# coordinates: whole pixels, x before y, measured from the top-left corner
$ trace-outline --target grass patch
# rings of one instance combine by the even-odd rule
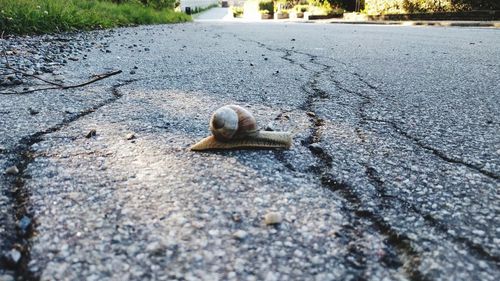
[[[200,8],[202,7],[195,7],[193,11],[192,12],[193,15],[198,14],[213,8],[218,7],[219,7],[219,4],[214,4],[210,5],[206,7]]]
[[[158,10],[133,1],[120,4],[99,0],[0,0],[0,29],[7,34],[33,34],[48,33],[66,31],[87,30],[99,28],[106,28],[144,24],[152,24],[173,23],[190,21],[191,17],[183,13],[175,12],[171,9],[162,9]]]

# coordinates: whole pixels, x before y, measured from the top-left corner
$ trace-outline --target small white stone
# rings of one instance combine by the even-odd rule
[[[297,248],[294,252],[294,255],[298,257],[302,257],[303,256],[303,252],[298,249]]]
[[[486,233],[482,230],[478,230],[476,229],[471,232],[474,234],[480,236],[484,236],[485,234]]]
[[[129,140],[135,139],[135,134],[134,133],[130,133],[126,135],[126,139]]]
[[[234,234],[233,232],[233,237],[237,238],[238,239],[242,240],[246,238],[248,234],[246,231],[242,230],[237,230]]]
[[[156,241],[149,243],[146,247],[146,251],[151,253],[155,253],[163,251],[165,249],[163,245],[159,242],[157,241]]]
[[[6,275],[0,275],[0,281],[15,281],[14,277],[10,275],[4,274]]]
[[[268,212],[264,217],[264,223],[267,225],[277,224],[281,223],[283,219],[280,213],[274,212]]]
[[[12,249],[8,254],[10,261],[16,264],[19,262],[22,256],[20,252],[18,250],[14,249]]]
[[[479,261],[479,264],[478,262],[479,267],[483,269],[487,269],[488,268],[488,264],[487,263],[483,261]]]
[[[195,221],[191,223],[192,226],[197,229],[203,229],[201,228],[205,227],[205,223],[201,221]]]
[[[19,171],[17,167],[15,166],[10,166],[12,167],[8,167],[5,171],[5,175],[6,174],[14,175],[19,173]]]

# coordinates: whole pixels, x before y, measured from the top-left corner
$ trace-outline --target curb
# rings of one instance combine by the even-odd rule
[[[500,28],[500,22],[478,21],[345,21],[336,20],[332,21],[327,21],[327,23],[338,24],[355,24],[378,25],[391,25],[414,26],[428,26],[451,27],[481,27],[496,28]],[[317,22],[315,21],[307,21],[310,22]]]

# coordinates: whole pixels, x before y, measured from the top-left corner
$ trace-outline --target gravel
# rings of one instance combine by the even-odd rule
[[[79,60],[78,56],[82,56],[86,49],[92,47],[92,43],[87,41],[90,35],[82,34],[60,34],[56,35],[30,36],[17,37],[13,36],[2,39],[3,50],[7,56],[9,65],[14,68],[22,71],[28,75],[13,72],[12,70],[5,67],[5,56],[1,57],[0,77],[5,78],[0,80],[0,86],[8,87],[27,83],[32,80],[29,75],[41,75],[48,73],[52,74],[63,66],[67,64],[67,59],[72,60]]]

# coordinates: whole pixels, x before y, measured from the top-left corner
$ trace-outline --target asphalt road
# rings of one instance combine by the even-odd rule
[[[0,245],[4,255],[0,279],[84,280],[407,280],[498,280],[500,276],[500,133],[500,30],[494,29],[375,26],[318,24],[203,23],[129,28],[97,33],[87,58],[69,62],[62,70],[67,80],[82,81],[90,75],[120,68],[124,73],[82,88],[0,96],[0,171],[16,164],[20,171],[17,175],[1,175]],[[291,150],[252,150],[196,153],[188,151],[188,147],[208,134],[208,119],[212,111],[225,104],[238,104],[250,108],[261,127],[296,133]],[[265,225],[264,216],[270,212],[278,212],[283,219],[278,225]],[[85,137],[94,128],[96,136]],[[13,264],[18,252],[22,257]]]

